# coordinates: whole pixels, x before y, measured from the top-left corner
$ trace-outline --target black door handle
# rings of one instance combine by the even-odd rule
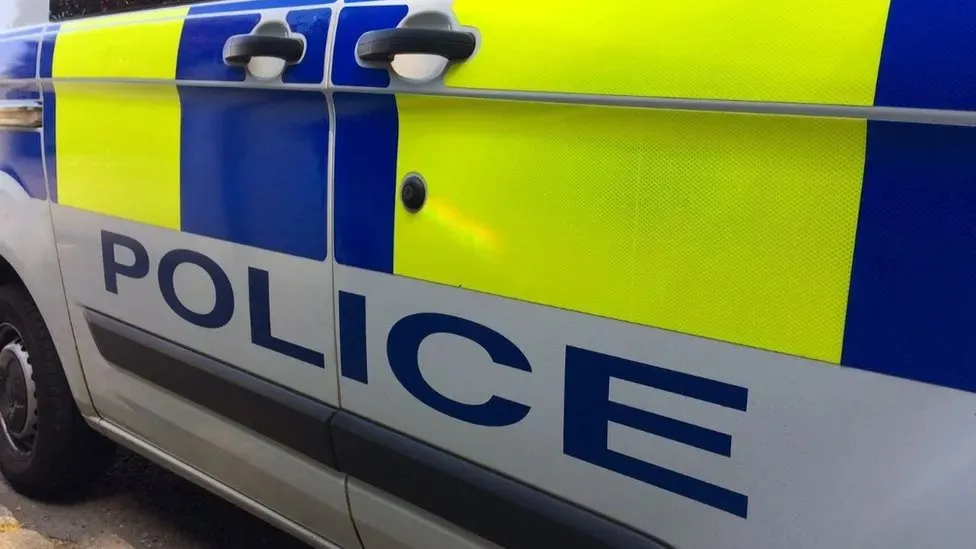
[[[243,65],[248,63],[252,57],[271,57],[280,59],[290,64],[298,62],[303,56],[305,47],[304,42],[297,38],[291,38],[262,35],[237,35],[228,39],[224,48],[224,62],[230,65]]]
[[[451,61],[467,60],[474,52],[476,44],[475,36],[469,32],[433,29],[413,28],[394,28],[371,31],[363,34],[357,46],[357,56],[364,62],[388,62],[397,54],[431,54],[441,56]]]

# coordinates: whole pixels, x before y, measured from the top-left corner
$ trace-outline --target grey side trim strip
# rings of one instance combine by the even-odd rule
[[[220,361],[179,345],[93,310],[85,310],[85,316],[99,352],[115,365],[315,460],[335,469],[335,457],[328,431],[328,423],[337,410]]]
[[[0,102],[0,128],[29,129],[33,129],[40,128],[42,124],[42,108],[40,104],[32,102]]]
[[[669,549],[667,544],[581,507],[344,411],[337,410],[220,361],[93,310],[84,313],[100,354],[117,366],[303,454],[443,518],[494,543],[510,549],[558,548],[563,549]]]
[[[608,519],[504,476],[343,411],[332,420],[332,431],[340,470],[354,477],[418,506],[492,542],[509,549],[557,548],[562,549],[666,549],[668,545]]]
[[[495,90],[419,87],[401,85],[390,89],[336,86],[329,91],[339,92],[424,95],[571,104],[673,110],[753,114],[801,116],[828,118],[838,118],[957,125],[976,125],[976,111],[964,111],[875,106],[859,106],[750,101],[624,96]]]
[[[277,89],[288,90],[382,94],[423,95],[537,102],[673,110],[818,117],[953,125],[976,126],[976,111],[966,111],[876,106],[859,106],[750,101],[695,99],[542,92],[451,88],[440,85],[405,85],[396,83],[390,88],[367,88],[348,86],[332,86],[326,90],[323,84],[289,84]],[[103,79],[74,77],[56,79],[60,82],[85,82],[172,85],[173,80],[149,79]],[[181,80],[178,84],[199,87],[251,88],[251,84],[240,82],[228,82]],[[41,79],[49,87],[52,79]]]

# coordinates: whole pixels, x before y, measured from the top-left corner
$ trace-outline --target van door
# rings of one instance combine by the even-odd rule
[[[96,410],[119,432],[148,442],[291,521],[295,530],[319,534],[345,547],[359,546],[347,510],[343,476],[336,472],[326,425],[338,403],[333,336],[332,271],[327,243],[329,111],[325,90],[325,61],[333,7],[317,0],[204,3],[156,9],[159,5],[191,2],[143,1],[124,13],[105,13],[117,3],[90,2],[78,12],[77,3],[55,0],[52,12],[59,20],[48,27],[42,48],[47,166],[58,246],[79,351]]]
[[[972,89],[970,11],[957,2],[804,0],[799,2],[629,0],[609,3],[522,1],[505,7],[477,0],[416,0],[345,5],[339,13],[331,77],[335,92],[335,204],[336,282],[343,407],[364,421],[335,421],[340,465],[351,474],[350,502],[366,546],[377,514],[377,489],[506,546],[532,546],[533,535],[566,531],[540,495],[527,511],[497,491],[454,489],[476,472],[499,472],[495,488],[512,479],[680,547],[905,547],[972,535],[971,519],[956,507],[976,494],[968,432],[974,410],[971,331],[972,279],[972,154]],[[934,473],[940,463],[955,473]]]

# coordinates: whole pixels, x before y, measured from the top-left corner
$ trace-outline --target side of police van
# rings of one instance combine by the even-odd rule
[[[442,0],[0,0],[0,469],[17,491],[52,499],[81,489],[109,464],[115,443],[131,448],[316,546],[362,549],[436,548],[876,548],[961,547],[976,536],[970,505],[976,498],[976,68],[976,4],[955,0],[619,0],[615,2]]]

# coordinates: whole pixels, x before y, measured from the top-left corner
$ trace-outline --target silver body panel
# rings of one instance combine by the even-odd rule
[[[963,546],[976,534],[968,504],[976,498],[976,394],[712,340],[337,264],[333,255],[334,155],[329,154],[325,235],[330,255],[319,261],[101,215],[28,196],[21,184],[0,172],[0,254],[23,279],[48,323],[79,410],[97,430],[315,545],[353,549],[487,549],[499,546],[384,490],[332,468],[106,360],[86,318],[89,309],[114,318],[309,399],[370,421],[451,455],[681,548],[750,549],[754,547],[904,549]],[[575,393],[567,392],[566,364],[568,346],[732,385],[748,392],[748,407],[736,410],[620,379],[610,380],[608,400],[731,436],[728,457],[609,421],[606,450],[748,497],[748,516],[740,516],[569,455],[565,412]],[[480,324],[503,336],[525,355],[532,371],[498,367],[482,346],[467,338],[436,332],[418,348],[421,376],[438,394],[461,404],[479,405],[496,396],[529,407],[525,417],[505,426],[484,426],[456,419],[423,403],[394,375],[389,358],[389,333],[398,320],[420,313],[449,315]],[[673,109],[974,125],[973,112],[935,110],[446,89],[440,81],[417,86],[394,78],[388,92],[659,109]],[[230,281],[234,313],[226,325],[209,329],[192,325],[175,313],[160,292],[159,258],[179,248],[211,258]],[[269,272],[269,315],[272,335],[324,355],[324,369],[254,343],[249,269]],[[368,382],[341,375],[339,292],[355,294],[365,299],[364,336]],[[150,266],[144,276],[117,276],[116,292],[107,289],[102,230],[134,238],[145,250]],[[333,51],[328,48],[322,84],[188,82],[184,84],[220,88],[286,87],[326,93],[330,119],[329,152],[335,152],[335,106],[331,92],[374,93],[378,90],[330,85]],[[217,298],[213,281],[201,269],[180,265],[174,276],[174,292],[190,311],[210,311]],[[6,0],[0,9],[0,30],[47,23],[47,6],[38,0]],[[408,13],[451,12],[449,0],[413,0]],[[115,79],[115,87],[163,85],[169,82]],[[122,264],[137,262],[132,251],[116,245],[117,258]],[[262,21],[283,21],[285,10],[266,10]],[[336,36],[339,2],[329,30],[330,44]],[[44,180],[44,167],[39,164],[33,178]]]

